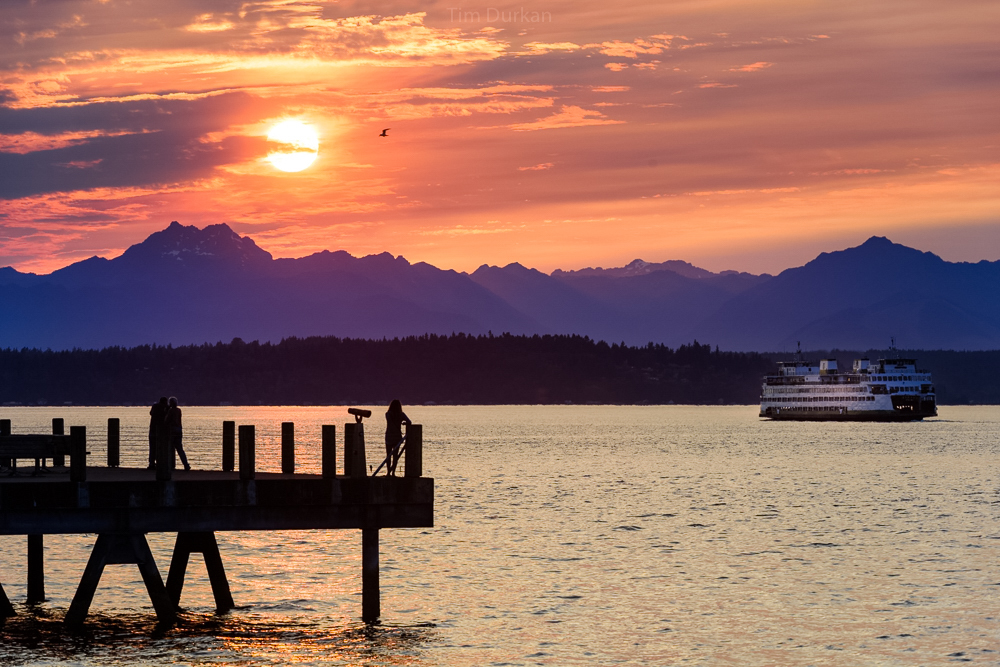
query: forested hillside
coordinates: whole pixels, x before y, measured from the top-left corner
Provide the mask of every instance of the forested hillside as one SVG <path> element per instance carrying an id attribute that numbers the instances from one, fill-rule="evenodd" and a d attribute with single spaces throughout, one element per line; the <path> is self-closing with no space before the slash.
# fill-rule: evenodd
<path id="1" fill-rule="evenodd" d="M 697 342 L 674 349 L 662 345 L 630 346 L 600 342 L 579 336 L 454 335 L 430 335 L 387 340 L 342 339 L 333 337 L 289 338 L 276 344 L 240 341 L 212 345 L 112 347 L 96 350 L 0 350 L 0 403 L 30 405 L 72 403 L 78 405 L 150 404 L 161 395 L 175 395 L 185 404 L 380 404 L 397 397 L 405 403 L 501 404 L 602 403 L 752 404 L 758 402 L 761 377 L 774 368 L 774 361 L 790 355 L 725 352 Z M 920 366 L 934 373 L 940 403 L 1000 403 L 1000 352 L 906 351 L 903 355 L 916 357 Z M 884 357 L 884 351 L 807 353 L 809 357 L 838 357 L 843 369 L 856 356 Z"/>

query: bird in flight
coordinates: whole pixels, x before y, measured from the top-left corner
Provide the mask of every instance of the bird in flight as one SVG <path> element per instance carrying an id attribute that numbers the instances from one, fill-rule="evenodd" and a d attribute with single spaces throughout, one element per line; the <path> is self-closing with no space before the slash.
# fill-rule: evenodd
<path id="1" fill-rule="evenodd" d="M 382 137 L 387 137 L 387 131 L 392 128 L 386 128 L 384 129 L 383 129 L 379 136 Z"/>

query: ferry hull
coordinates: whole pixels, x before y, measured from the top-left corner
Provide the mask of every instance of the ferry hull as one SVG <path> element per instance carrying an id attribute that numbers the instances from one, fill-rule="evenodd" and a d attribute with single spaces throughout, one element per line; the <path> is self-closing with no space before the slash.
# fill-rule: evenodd
<path id="1" fill-rule="evenodd" d="M 933 417 L 937 415 L 936 409 L 932 411 L 873 410 L 853 411 L 848 410 L 842 411 L 835 410 L 815 411 L 800 411 L 787 408 L 776 410 L 769 409 L 759 413 L 761 418 L 779 421 L 844 421 L 857 422 L 862 421 L 885 422 L 898 422 L 922 420 L 927 417 Z"/>

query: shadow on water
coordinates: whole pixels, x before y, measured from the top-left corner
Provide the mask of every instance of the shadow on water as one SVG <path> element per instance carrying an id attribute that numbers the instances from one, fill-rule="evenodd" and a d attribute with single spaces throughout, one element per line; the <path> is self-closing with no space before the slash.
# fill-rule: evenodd
<path id="1" fill-rule="evenodd" d="M 182 613 L 176 626 L 160 626 L 150 614 L 90 615 L 82 628 L 73 631 L 63 624 L 63 613 L 37 607 L 19 609 L 19 616 L 10 618 L 0 625 L 0 665 L 47 664 L 134 664 L 138 663 L 220 665 L 348 664 L 353 665 L 418 665 L 424 662 L 421 649 L 438 636 L 434 624 L 398 625 L 368 624 L 348 619 L 275 619 L 252 613 L 222 615 Z"/>

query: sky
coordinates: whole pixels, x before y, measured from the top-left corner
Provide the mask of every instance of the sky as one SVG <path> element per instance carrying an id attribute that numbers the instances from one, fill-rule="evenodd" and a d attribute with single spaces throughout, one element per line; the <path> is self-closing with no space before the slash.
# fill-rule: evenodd
<path id="1" fill-rule="evenodd" d="M 963 0 L 655 0 L 386 1 L 73 0 L 5 0 L 0 8 L 0 265 L 43 274 L 94 255 L 112 258 L 175 220 L 200 227 L 224 222 L 277 257 L 300 257 L 329 248 L 362 255 L 384 252 L 461 271 L 516 262 L 545 271 L 683 258 L 705 268 L 774 273 L 877 235 L 957 261 L 1000 260 L 1000 2 Z M 289 148 L 267 134 L 287 119 L 299 121 L 318 135 L 317 159 L 301 172 L 281 172 L 267 156 Z"/>

